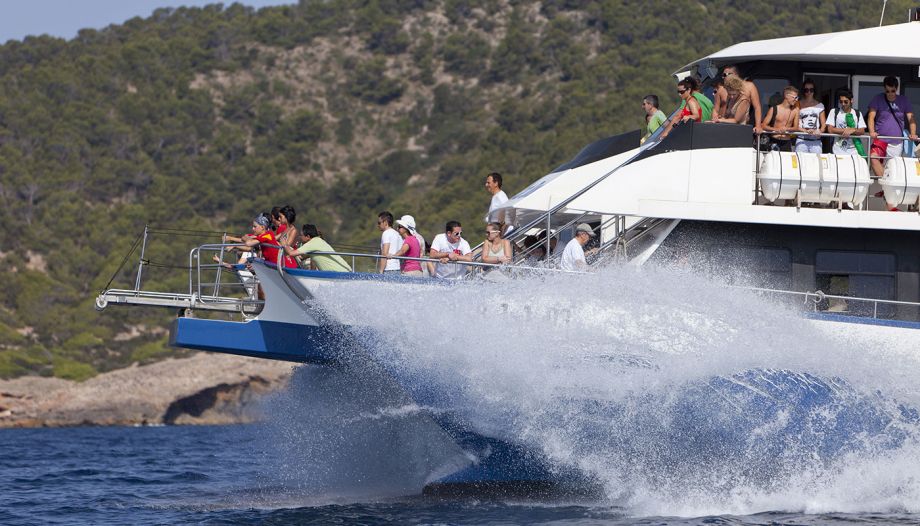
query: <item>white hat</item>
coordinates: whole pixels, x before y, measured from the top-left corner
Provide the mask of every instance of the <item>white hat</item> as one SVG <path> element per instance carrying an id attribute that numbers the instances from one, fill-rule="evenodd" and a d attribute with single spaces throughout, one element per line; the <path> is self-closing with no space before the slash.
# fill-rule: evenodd
<path id="1" fill-rule="evenodd" d="M 413 216 L 409 215 L 403 215 L 400 219 L 396 221 L 396 224 L 404 227 L 411 232 L 415 232 L 416 228 L 416 224 Z"/>

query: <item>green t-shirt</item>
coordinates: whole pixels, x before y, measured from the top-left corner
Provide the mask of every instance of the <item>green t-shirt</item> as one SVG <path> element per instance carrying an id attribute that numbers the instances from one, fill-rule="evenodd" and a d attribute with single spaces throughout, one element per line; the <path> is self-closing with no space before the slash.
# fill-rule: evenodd
<path id="1" fill-rule="evenodd" d="M 713 103 L 710 99 L 701 93 L 694 91 L 693 96 L 701 106 L 701 112 L 702 122 L 710 121 L 712 117 Z M 682 100 L 680 107 L 681 110 L 686 106 L 686 102 Z"/>
<path id="2" fill-rule="evenodd" d="M 660 110 L 656 110 L 649 120 L 647 127 L 647 132 L 648 136 L 652 135 L 655 131 L 665 123 L 668 117 Z"/>
<path id="3" fill-rule="evenodd" d="M 322 271 L 343 272 L 350 272 L 351 268 L 342 257 L 335 255 L 326 255 L 320 254 L 311 256 L 311 260 L 313 264 L 317 269 Z M 312 252 L 333 252 L 335 251 L 324 239 L 317 237 L 313 237 L 306 243 L 298 248 L 296 252 L 301 255 L 308 254 Z"/>

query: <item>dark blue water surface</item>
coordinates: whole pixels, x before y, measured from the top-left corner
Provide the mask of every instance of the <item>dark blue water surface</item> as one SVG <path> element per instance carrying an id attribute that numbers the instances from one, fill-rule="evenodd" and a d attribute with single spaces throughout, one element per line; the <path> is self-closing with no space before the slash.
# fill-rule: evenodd
<path id="1" fill-rule="evenodd" d="M 241 426 L 37 429 L 33 430 L 0 430 L 0 524 L 249 524 L 634 524 L 667 525 L 716 524 L 785 525 L 864 524 L 920 524 L 920 516 L 905 514 L 810 515 L 781 513 L 693 518 L 631 517 L 621 508 L 608 505 L 586 505 L 515 503 L 481 500 L 442 500 L 423 497 L 360 503 L 336 501 L 335 496 L 306 494 L 276 480 L 271 440 L 265 440 L 265 429 L 259 425 Z"/>

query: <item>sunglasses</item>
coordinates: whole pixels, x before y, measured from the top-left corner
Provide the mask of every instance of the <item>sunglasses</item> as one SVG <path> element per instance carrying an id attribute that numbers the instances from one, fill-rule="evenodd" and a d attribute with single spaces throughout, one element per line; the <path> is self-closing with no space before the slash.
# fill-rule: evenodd
<path id="1" fill-rule="evenodd" d="M 462 231 L 458 231 L 460 232 L 450 232 L 450 235 L 458 236 L 462 235 Z"/>
<path id="2" fill-rule="evenodd" d="M 851 101 L 848 99 L 840 99 L 839 102 L 840 105 L 845 105 L 850 104 Z"/>
<path id="3" fill-rule="evenodd" d="M 687 90 L 677 90 L 677 93 L 680 94 L 684 94 Z"/>
<path id="4" fill-rule="evenodd" d="M 807 93 L 808 92 L 815 92 L 815 88 L 803 88 L 803 90 L 802 91 Z"/>
<path id="5" fill-rule="evenodd" d="M 897 94 L 897 89 L 890 90 L 886 89 L 885 88 L 885 93 L 888 94 Z"/>

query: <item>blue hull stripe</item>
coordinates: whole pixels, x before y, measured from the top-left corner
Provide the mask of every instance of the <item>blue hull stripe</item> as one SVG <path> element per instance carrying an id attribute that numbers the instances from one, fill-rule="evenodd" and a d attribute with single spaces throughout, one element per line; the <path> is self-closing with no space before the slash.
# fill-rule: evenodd
<path id="1" fill-rule="evenodd" d="M 913 329 L 920 329 L 920 322 L 915 322 L 899 320 L 892 320 L 862 317 L 842 314 L 818 313 L 809 313 L 805 316 L 810 319 L 843 323 L 883 326 L 890 327 Z"/>
<path id="2" fill-rule="evenodd" d="M 331 335 L 321 327 L 287 323 L 255 320 L 244 322 L 190 318 L 178 318 L 173 325 L 170 336 L 170 345 L 178 347 L 279 360 L 309 363 L 329 363 L 333 358 L 328 353 L 335 348 Z"/>

